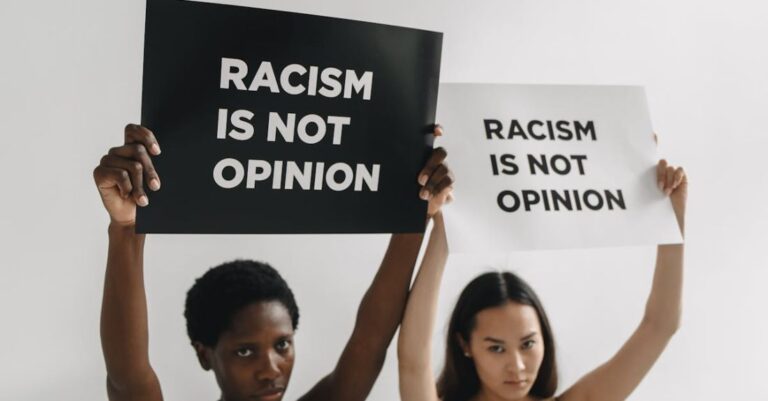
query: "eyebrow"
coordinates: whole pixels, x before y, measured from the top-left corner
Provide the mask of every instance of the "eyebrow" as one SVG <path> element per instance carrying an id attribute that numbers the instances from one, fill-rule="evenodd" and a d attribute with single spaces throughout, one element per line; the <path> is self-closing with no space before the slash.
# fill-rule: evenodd
<path id="1" fill-rule="evenodd" d="M 486 337 L 482 340 L 485 341 L 500 344 L 504 344 L 505 342 L 505 341 L 491 337 Z"/>
<path id="2" fill-rule="evenodd" d="M 505 344 L 505 341 L 503 340 L 491 337 L 485 337 L 482 341 L 490 342 L 498 344 Z M 520 341 L 525 341 L 533 337 L 538 334 L 538 333 L 534 331 L 521 338 Z"/>

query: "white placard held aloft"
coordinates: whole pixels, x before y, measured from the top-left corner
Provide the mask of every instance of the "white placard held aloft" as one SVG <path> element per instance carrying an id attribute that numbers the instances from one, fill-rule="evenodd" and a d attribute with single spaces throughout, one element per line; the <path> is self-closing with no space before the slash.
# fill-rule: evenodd
<path id="1" fill-rule="evenodd" d="M 446 133 L 435 145 L 445 147 L 456 179 L 455 200 L 444 212 L 451 251 L 461 253 L 657 244 L 683 242 L 669 199 L 656 187 L 655 168 L 658 160 L 644 90 L 640 87 L 610 86 L 514 85 L 480 84 L 441 84 L 439 92 L 437 119 L 445 128 Z"/>

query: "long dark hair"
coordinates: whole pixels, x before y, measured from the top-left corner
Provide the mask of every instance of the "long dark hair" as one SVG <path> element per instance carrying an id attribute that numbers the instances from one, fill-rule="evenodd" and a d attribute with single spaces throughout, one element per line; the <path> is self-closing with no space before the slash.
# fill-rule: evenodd
<path id="1" fill-rule="evenodd" d="M 541 398 L 548 398 L 554 395 L 558 382 L 554 341 L 551 328 L 545 312 L 537 296 L 527 283 L 511 272 L 489 272 L 476 277 L 463 289 L 452 314 L 447 332 L 445 365 L 438 381 L 438 393 L 443 401 L 467 401 L 480 391 L 480 382 L 473 360 L 465 356 L 457 337 L 458 335 L 468 344 L 470 340 L 470 334 L 474 328 L 476 314 L 482 310 L 503 305 L 510 301 L 531 306 L 535 309 L 540 323 L 545 350 L 542 363 L 539 369 L 538 374 L 529 394 Z"/>

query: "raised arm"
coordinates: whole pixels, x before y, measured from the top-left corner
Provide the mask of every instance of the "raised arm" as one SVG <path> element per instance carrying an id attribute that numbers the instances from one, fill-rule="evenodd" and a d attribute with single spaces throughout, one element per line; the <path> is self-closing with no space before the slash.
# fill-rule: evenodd
<path id="1" fill-rule="evenodd" d="M 683 245 L 658 245 L 656 264 L 652 287 L 641 323 L 629 339 L 611 359 L 587 375 L 575 384 L 560 397 L 560 401 L 618 401 L 625 400 L 639 384 L 663 351 L 670 339 L 677 330 L 680 322 L 683 275 Z M 661 160 L 657 167 L 657 180 L 660 189 L 670 196 L 680 229 L 684 233 L 687 192 L 687 178 L 682 168 L 670 167 L 665 160 Z"/>
<path id="2" fill-rule="evenodd" d="M 437 213 L 434 217 L 434 224 L 422 262 L 413 285 L 401 326 L 398 341 L 398 352 L 399 384 L 401 401 L 439 401 L 431 361 L 432 335 L 437 307 L 440 284 L 448 255 L 448 249 L 443 220 L 441 213 Z"/>
<path id="3" fill-rule="evenodd" d="M 145 236 L 135 233 L 136 204 L 143 206 L 149 203 L 144 187 L 145 181 L 152 190 L 159 190 L 160 182 L 150 159 L 150 154 L 155 155 L 160 153 L 156 140 L 149 130 L 135 125 L 128 125 L 125 129 L 125 145 L 111 149 L 101 160 L 93 175 L 104 205 L 110 215 L 108 256 L 105 277 L 100 326 L 102 347 L 107 369 L 107 392 L 110 400 L 161 400 L 162 396 L 158 380 L 149 362 L 148 347 L 147 309 L 143 277 L 143 260 Z"/>
<path id="4" fill-rule="evenodd" d="M 423 239 L 423 234 L 394 234 L 391 239 L 384 258 L 374 279 L 363 298 L 359 307 L 353 331 L 334 370 L 314 386 L 301 400 L 306 401 L 361 401 L 366 399 L 383 365 L 388 347 L 401 320 L 407 299 L 413 271 Z M 429 201 L 428 213 L 434 214 L 450 195 L 452 176 L 443 162 L 447 154 L 443 149 L 439 148 L 434 150 L 427 164 L 417 178 L 422 187 L 419 197 Z M 435 135 L 441 135 L 441 129 L 436 126 Z"/>

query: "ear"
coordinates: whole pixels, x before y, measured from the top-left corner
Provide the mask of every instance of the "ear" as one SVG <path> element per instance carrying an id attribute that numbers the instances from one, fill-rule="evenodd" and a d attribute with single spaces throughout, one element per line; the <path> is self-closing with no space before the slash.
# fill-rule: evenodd
<path id="1" fill-rule="evenodd" d="M 470 358 L 472 357 L 471 351 L 469 345 L 464 339 L 461 335 L 460 333 L 456 333 L 455 336 L 457 342 L 463 353 L 465 357 Z"/>
<path id="2" fill-rule="evenodd" d="M 211 369 L 210 354 L 210 348 L 195 340 L 192 344 L 199 362 L 202 368 L 207 371 Z"/>

